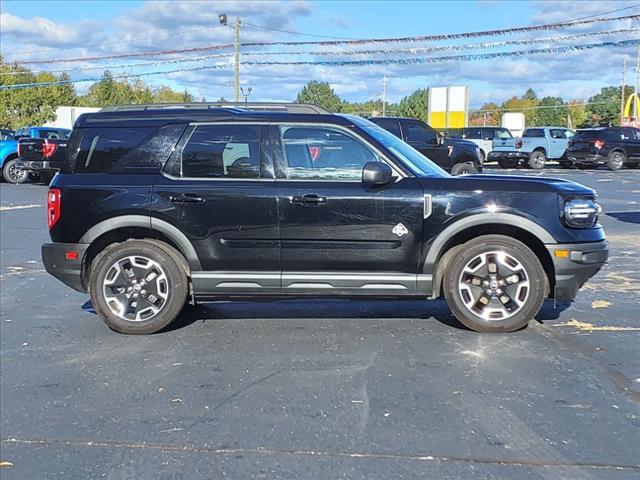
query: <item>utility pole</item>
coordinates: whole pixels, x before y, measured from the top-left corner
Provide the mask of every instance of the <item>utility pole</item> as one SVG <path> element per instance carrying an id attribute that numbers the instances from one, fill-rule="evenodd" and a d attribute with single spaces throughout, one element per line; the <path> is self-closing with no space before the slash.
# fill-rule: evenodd
<path id="1" fill-rule="evenodd" d="M 234 92 L 235 102 L 240 102 L 240 29 L 241 22 L 240 18 L 236 18 L 234 28 Z M 221 25 L 228 26 L 228 18 L 227 14 L 219 14 L 218 18 Z"/>
<path id="2" fill-rule="evenodd" d="M 627 62 L 626 55 L 623 60 L 622 83 L 621 96 L 620 119 L 620 123 L 622 126 L 624 117 L 625 97 L 625 90 L 626 84 L 625 86 L 626 81 L 625 80 L 627 66 L 626 68 L 626 60 Z"/>
<path id="3" fill-rule="evenodd" d="M 386 75 L 384 75 L 383 80 L 383 88 L 382 109 L 382 117 L 386 116 L 386 107 L 387 87 L 387 79 Z"/>
<path id="4" fill-rule="evenodd" d="M 640 45 L 637 50 L 637 55 L 635 71 L 634 99 L 634 119 L 633 126 L 636 127 L 638 126 L 638 115 L 639 111 L 638 98 L 638 77 L 640 69 Z"/>
<path id="5" fill-rule="evenodd" d="M 241 22 L 239 18 L 236 18 L 235 27 L 234 57 L 234 73 L 235 95 L 235 102 L 240 102 L 240 90 L 239 86 L 240 82 L 240 26 Z"/>

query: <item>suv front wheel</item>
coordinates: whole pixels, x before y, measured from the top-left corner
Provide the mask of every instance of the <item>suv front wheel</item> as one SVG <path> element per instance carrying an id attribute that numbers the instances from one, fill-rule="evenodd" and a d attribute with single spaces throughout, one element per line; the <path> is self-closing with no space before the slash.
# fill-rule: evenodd
<path id="1" fill-rule="evenodd" d="M 469 161 L 470 162 L 458 163 L 453 166 L 451 170 L 451 175 L 455 176 L 460 175 L 477 173 L 478 170 L 473 162 Z"/>
<path id="2" fill-rule="evenodd" d="M 185 304 L 188 292 L 188 280 L 185 272 L 177 260 L 179 253 L 159 242 L 144 240 L 127 240 L 127 241 L 110 245 L 97 256 L 92 263 L 89 290 L 92 302 L 97 313 L 111 329 L 124 334 L 151 334 L 163 329 L 177 317 Z"/>
<path id="3" fill-rule="evenodd" d="M 454 316 L 467 327 L 478 332 L 512 332 L 525 326 L 538 312 L 542 305 L 548 288 L 546 274 L 536 255 L 523 243 L 512 238 L 500 235 L 486 235 L 474 239 L 466 243 L 445 273 L 443 286 L 446 300 Z"/>

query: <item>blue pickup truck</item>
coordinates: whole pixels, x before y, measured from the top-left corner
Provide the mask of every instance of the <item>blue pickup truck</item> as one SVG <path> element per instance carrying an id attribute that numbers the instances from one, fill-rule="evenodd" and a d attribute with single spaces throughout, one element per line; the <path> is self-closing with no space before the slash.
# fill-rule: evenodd
<path id="1" fill-rule="evenodd" d="M 66 129 L 51 127 L 36 127 L 33 126 L 20 129 L 14 132 L 7 130 L 2 130 L 2 134 L 0 138 L 0 168 L 2 173 L 1 177 L 6 181 L 12 183 L 23 183 L 29 178 L 29 171 L 21 166 L 19 162 L 20 154 L 18 151 L 18 140 L 22 138 L 47 139 L 49 140 L 60 139 L 68 139 L 71 131 Z"/>
<path id="2" fill-rule="evenodd" d="M 502 168 L 515 168 L 520 162 L 534 169 L 543 169 L 548 159 L 559 161 L 562 168 L 566 162 L 566 152 L 569 141 L 575 133 L 571 130 L 563 127 L 541 126 L 542 127 L 527 128 L 523 133 L 522 137 L 513 139 L 506 138 L 502 139 L 494 139 L 492 151 L 488 159 L 497 161 Z"/>

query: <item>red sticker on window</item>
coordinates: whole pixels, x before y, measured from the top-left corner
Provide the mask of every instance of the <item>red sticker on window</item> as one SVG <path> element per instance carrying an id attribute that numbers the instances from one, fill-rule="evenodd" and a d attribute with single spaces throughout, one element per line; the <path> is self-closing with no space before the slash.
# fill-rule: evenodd
<path id="1" fill-rule="evenodd" d="M 315 146 L 309 146 L 309 152 L 313 161 L 315 161 L 320 155 L 321 151 L 321 147 Z"/>

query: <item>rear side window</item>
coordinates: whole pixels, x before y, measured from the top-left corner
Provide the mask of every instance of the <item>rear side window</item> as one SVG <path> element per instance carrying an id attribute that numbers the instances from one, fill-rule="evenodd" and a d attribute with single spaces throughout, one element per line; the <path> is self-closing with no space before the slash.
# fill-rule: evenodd
<path id="1" fill-rule="evenodd" d="M 183 132 L 185 124 L 160 127 L 130 127 L 78 129 L 74 131 L 67 148 L 67 164 L 71 171 L 78 173 L 118 173 L 125 172 L 130 173 L 139 170 L 149 171 L 160 170 Z"/>
<path id="2" fill-rule="evenodd" d="M 465 133 L 464 138 L 467 139 L 473 140 L 482 139 L 483 135 L 481 129 L 477 128 L 467 128 L 466 130 L 465 128 Z"/>
<path id="3" fill-rule="evenodd" d="M 544 130 L 542 129 L 526 129 L 523 134 L 523 137 L 535 137 L 533 138 L 545 137 Z"/>
<path id="4" fill-rule="evenodd" d="M 182 152 L 182 176 L 200 178 L 260 178 L 260 164 L 259 127 L 248 125 L 198 125 L 193 132 Z"/>
<path id="5" fill-rule="evenodd" d="M 374 123 L 375 123 L 386 130 L 400 138 L 402 138 L 400 129 L 400 125 L 398 120 L 390 119 L 374 119 Z"/>
<path id="6" fill-rule="evenodd" d="M 574 141 L 586 141 L 590 140 L 603 139 L 605 131 L 601 130 L 578 130 L 573 138 Z"/>

